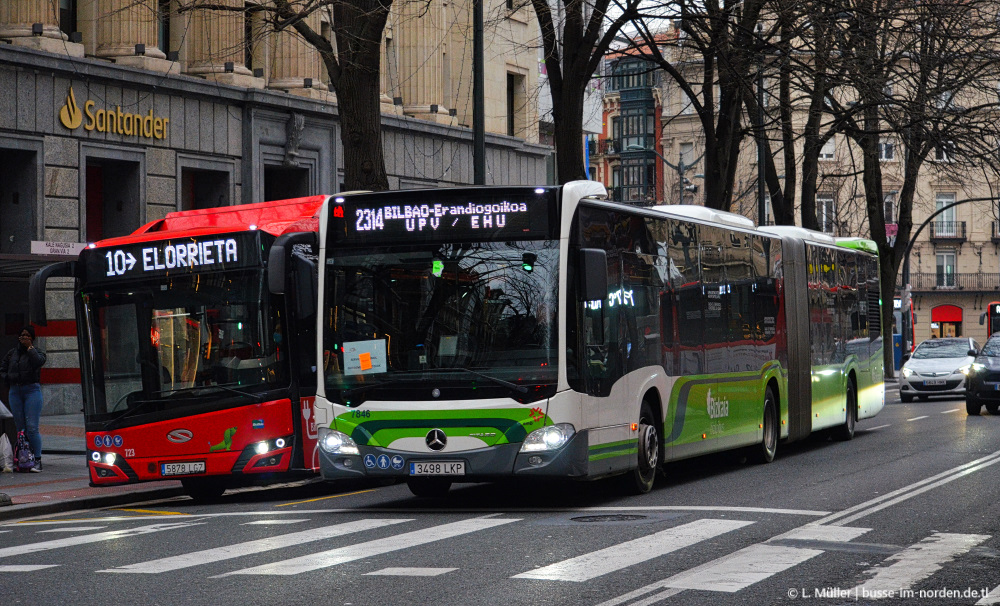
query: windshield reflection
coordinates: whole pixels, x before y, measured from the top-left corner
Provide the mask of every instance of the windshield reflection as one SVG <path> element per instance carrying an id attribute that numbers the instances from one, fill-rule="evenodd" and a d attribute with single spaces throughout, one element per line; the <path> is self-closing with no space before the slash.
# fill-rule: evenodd
<path id="1" fill-rule="evenodd" d="M 327 264 L 323 366 L 329 393 L 336 400 L 338 391 L 367 386 L 358 392 L 371 399 L 378 385 L 399 387 L 393 399 L 416 399 L 427 395 L 406 392 L 406 387 L 430 378 L 437 384 L 450 381 L 459 385 L 479 385 L 479 393 L 463 393 L 459 397 L 494 397 L 516 385 L 554 384 L 556 379 L 556 303 L 558 252 L 556 241 L 529 241 L 509 243 L 496 242 L 337 252 Z"/>

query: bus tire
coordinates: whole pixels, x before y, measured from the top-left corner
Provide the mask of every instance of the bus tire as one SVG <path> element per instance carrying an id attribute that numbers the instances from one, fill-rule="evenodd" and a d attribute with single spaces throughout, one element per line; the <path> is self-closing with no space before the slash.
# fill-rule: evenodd
<path id="1" fill-rule="evenodd" d="M 187 478 L 181 480 L 182 486 L 188 495 L 197 502 L 211 502 L 220 498 L 228 487 L 225 478 L 207 477 L 205 478 Z"/>
<path id="2" fill-rule="evenodd" d="M 652 406 L 644 400 L 640 409 L 637 451 L 637 467 L 629 473 L 627 484 L 629 491 L 635 494 L 642 494 L 647 493 L 652 489 L 661 462 L 660 457 L 662 438 L 661 433 L 662 424 L 654 414 Z"/>
<path id="3" fill-rule="evenodd" d="M 451 488 L 452 481 L 444 478 L 435 478 L 413 478 L 407 479 L 407 485 L 412 494 L 418 497 L 427 498 L 437 498 L 445 496 Z"/>
<path id="4" fill-rule="evenodd" d="M 974 397 L 966 396 L 966 411 L 969 416 L 976 416 L 980 415 L 982 405 L 981 401 Z"/>
<path id="5" fill-rule="evenodd" d="M 759 463 L 769 463 L 773 461 L 776 454 L 778 439 L 778 415 L 777 400 L 772 389 L 769 385 L 765 391 L 763 418 L 763 435 L 761 444 L 753 449 L 753 459 Z"/>
<path id="6" fill-rule="evenodd" d="M 833 437 L 837 440 L 842 441 L 850 441 L 854 436 L 857 418 L 857 410 L 858 406 L 857 399 L 857 391 L 853 379 L 848 379 L 846 398 L 846 416 L 845 423 L 834 431 Z"/>

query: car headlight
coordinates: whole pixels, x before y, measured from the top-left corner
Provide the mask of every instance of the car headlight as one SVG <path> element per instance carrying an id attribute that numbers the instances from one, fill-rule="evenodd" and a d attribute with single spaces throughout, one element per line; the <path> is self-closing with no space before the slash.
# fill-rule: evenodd
<path id="1" fill-rule="evenodd" d="M 909 368 L 904 367 L 901 371 L 901 373 L 904 378 L 908 378 L 913 375 L 913 370 Z"/>
<path id="2" fill-rule="evenodd" d="M 984 369 L 985 369 L 985 365 L 980 363 L 971 363 L 973 364 L 966 365 L 959 368 L 957 371 L 968 376 L 969 375 L 974 374 Z"/>
<path id="3" fill-rule="evenodd" d="M 337 455 L 358 455 L 359 451 L 358 447 L 351 437 L 341 432 L 334 430 L 329 430 L 320 438 L 320 445 L 326 453 Z"/>
<path id="4" fill-rule="evenodd" d="M 575 433 L 575 429 L 573 425 L 568 423 L 561 423 L 543 427 L 530 433 L 525 439 L 521 447 L 520 452 L 538 452 L 556 450 L 564 446 Z"/>

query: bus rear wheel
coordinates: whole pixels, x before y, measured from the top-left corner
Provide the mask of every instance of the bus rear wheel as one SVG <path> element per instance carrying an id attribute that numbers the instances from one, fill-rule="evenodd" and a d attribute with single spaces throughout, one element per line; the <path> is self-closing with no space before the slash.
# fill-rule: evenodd
<path id="1" fill-rule="evenodd" d="M 857 391 L 853 379 L 848 379 L 846 398 L 846 419 L 844 425 L 837 428 L 833 435 L 836 440 L 843 441 L 851 440 L 854 436 L 857 417 L 857 411 L 858 407 L 857 398 Z"/>
<path id="2" fill-rule="evenodd" d="M 189 478 L 180 480 L 186 493 L 194 500 L 198 502 L 209 502 L 219 499 L 223 494 L 227 488 L 227 483 L 225 479 L 221 478 L 205 477 L 207 478 Z"/>
<path id="3" fill-rule="evenodd" d="M 407 480 L 407 485 L 412 494 L 418 497 L 427 498 L 433 498 L 442 497 L 446 495 L 450 489 L 452 481 L 444 478 L 411 478 Z"/>
<path id="4" fill-rule="evenodd" d="M 763 422 L 763 435 L 761 444 L 754 449 L 753 458 L 760 463 L 769 463 L 773 461 L 776 454 L 778 438 L 778 415 L 777 400 L 772 389 L 769 385 L 765 391 Z"/>
<path id="5" fill-rule="evenodd" d="M 660 465 L 661 431 L 662 424 L 654 414 L 652 406 L 644 400 L 640 409 L 640 416 L 638 428 L 638 456 L 637 467 L 629 475 L 627 483 L 629 490 L 637 495 L 649 492 L 653 487 L 658 469 Z"/>

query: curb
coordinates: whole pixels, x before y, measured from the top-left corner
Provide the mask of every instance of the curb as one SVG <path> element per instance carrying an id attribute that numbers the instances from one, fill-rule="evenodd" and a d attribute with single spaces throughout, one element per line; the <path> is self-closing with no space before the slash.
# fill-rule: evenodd
<path id="1" fill-rule="evenodd" d="M 17 505 L 12 505 L 10 499 L 6 494 L 0 493 L 0 521 L 78 510 L 108 507 L 123 504 L 134 503 L 138 501 L 164 499 L 186 494 L 182 486 L 138 491 L 124 492 L 117 494 L 67 499 L 53 502 L 29 503 Z M 6 503 L 2 497 L 7 497 Z"/>

